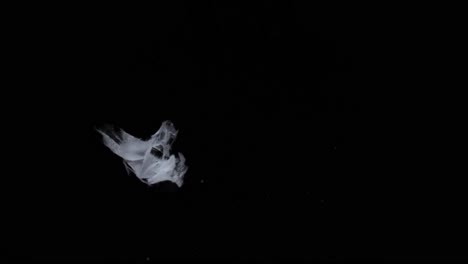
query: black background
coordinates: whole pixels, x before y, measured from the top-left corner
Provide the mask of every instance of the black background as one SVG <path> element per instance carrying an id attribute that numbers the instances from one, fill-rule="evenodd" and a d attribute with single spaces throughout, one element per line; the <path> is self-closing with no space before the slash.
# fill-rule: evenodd
<path id="1" fill-rule="evenodd" d="M 27 40 L 20 42 L 19 49 L 28 50 L 17 61 L 33 73 L 18 78 L 18 97 L 28 96 L 28 115 L 7 120 L 12 133 L 26 138 L 26 149 L 31 149 L 28 165 L 21 159 L 14 165 L 21 173 L 8 185 L 9 245 L 10 255 L 30 259 L 89 259 L 182 260 L 211 259 L 234 260 L 254 259 L 275 260 L 418 259 L 461 258 L 463 251 L 460 202 L 464 196 L 460 185 L 454 184 L 456 173 L 433 155 L 445 147 L 440 143 L 426 144 L 432 137 L 419 133 L 427 129 L 435 131 L 429 120 L 437 117 L 426 112 L 395 106 L 391 87 L 407 73 L 404 62 L 389 61 L 398 52 L 396 43 L 412 43 L 403 34 L 396 39 L 387 26 L 393 24 L 383 7 L 367 13 L 359 6 L 322 7 L 297 2 L 279 4 L 261 1 L 255 4 L 200 3 L 178 2 L 134 9 L 123 7 L 64 7 L 58 16 L 44 16 L 26 23 Z M 111 123 L 138 137 L 147 137 L 156 131 L 164 120 L 171 120 L 179 131 L 173 150 L 185 154 L 189 168 L 183 188 L 178 189 L 169 182 L 148 188 L 134 176 L 126 174 L 121 160 L 104 147 L 94 128 Z"/>

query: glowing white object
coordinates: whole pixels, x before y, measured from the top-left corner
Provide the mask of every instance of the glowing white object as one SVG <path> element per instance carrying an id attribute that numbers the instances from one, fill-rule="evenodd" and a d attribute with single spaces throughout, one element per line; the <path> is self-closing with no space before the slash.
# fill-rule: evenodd
<path id="1" fill-rule="evenodd" d="M 178 158 L 174 155 L 170 155 L 171 146 L 175 139 L 178 132 L 170 121 L 164 121 L 158 131 L 147 140 L 143 140 L 135 137 L 127 133 L 121 129 L 111 129 L 107 133 L 100 129 L 96 129 L 103 137 L 103 143 L 114 153 L 124 159 L 124 164 L 128 173 L 132 172 L 142 181 L 148 185 L 152 185 L 164 181 L 170 181 L 174 183 L 179 187 L 183 185 L 184 176 L 188 168 L 185 164 L 185 157 L 180 153 L 178 153 Z"/>

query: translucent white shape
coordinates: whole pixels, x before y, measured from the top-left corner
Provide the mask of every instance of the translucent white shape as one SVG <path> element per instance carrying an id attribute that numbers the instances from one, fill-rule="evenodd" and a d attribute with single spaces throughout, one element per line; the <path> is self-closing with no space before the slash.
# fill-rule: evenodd
<path id="1" fill-rule="evenodd" d="M 102 129 L 96 129 L 103 137 L 103 143 L 113 152 L 117 155 L 123 158 L 125 167 L 128 173 L 133 173 L 142 181 L 147 184 L 152 185 L 164 181 L 170 181 L 181 187 L 183 183 L 184 176 L 188 168 L 185 164 L 185 157 L 179 152 L 178 157 L 170 154 L 172 144 L 176 137 L 178 132 L 170 121 L 164 121 L 158 131 L 147 140 L 143 140 L 135 137 L 127 133 L 121 129 L 108 127 L 106 132 Z"/>

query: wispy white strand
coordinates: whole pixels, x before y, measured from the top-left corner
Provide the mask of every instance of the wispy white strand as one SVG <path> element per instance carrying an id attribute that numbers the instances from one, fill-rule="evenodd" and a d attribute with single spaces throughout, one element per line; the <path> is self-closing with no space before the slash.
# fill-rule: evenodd
<path id="1" fill-rule="evenodd" d="M 185 164 L 185 157 L 179 152 L 178 157 L 170 154 L 172 144 L 177 136 L 178 132 L 170 121 L 164 121 L 158 131 L 147 140 L 143 140 L 135 137 L 127 133 L 121 129 L 108 128 L 106 133 L 103 129 L 96 129 L 103 137 L 103 142 L 105 146 L 109 148 L 112 152 L 124 159 L 125 168 L 129 174 L 133 172 L 140 180 L 149 185 L 152 185 L 164 181 L 170 181 L 174 183 L 180 188 L 183 184 L 184 177 L 188 168 Z"/>

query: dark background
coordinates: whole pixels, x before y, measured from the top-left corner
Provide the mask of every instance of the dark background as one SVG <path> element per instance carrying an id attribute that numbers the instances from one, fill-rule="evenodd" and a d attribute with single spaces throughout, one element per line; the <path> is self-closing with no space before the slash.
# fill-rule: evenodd
<path id="1" fill-rule="evenodd" d="M 438 126 L 431 124 L 436 116 L 393 100 L 395 84 L 405 83 L 407 73 L 414 74 L 406 61 L 391 60 L 404 47 L 413 47 L 411 39 L 391 31 L 394 21 L 385 8 L 375 7 L 371 13 L 358 6 L 327 7 L 296 2 L 280 4 L 261 1 L 251 4 L 175 2 L 149 7 L 62 7 L 61 13 L 26 22 L 27 38 L 19 47 L 28 51 L 18 62 L 33 73 L 19 78 L 18 97 L 28 96 L 28 115 L 8 120 L 11 133 L 24 137 L 31 152 L 28 164 L 21 159 L 15 165 L 21 172 L 8 186 L 8 215 L 10 255 L 30 259 L 92 259 L 99 258 L 147 260 L 242 259 L 284 260 L 409 259 L 459 259 L 463 256 L 462 228 L 463 186 L 455 183 L 455 172 L 438 158 L 445 143 L 436 143 L 423 133 L 427 129 L 434 133 Z M 138 137 L 147 137 L 156 131 L 164 120 L 171 120 L 179 131 L 173 150 L 185 154 L 189 168 L 183 187 L 179 189 L 170 183 L 149 187 L 125 172 L 122 161 L 103 146 L 94 128 L 110 123 Z"/>

